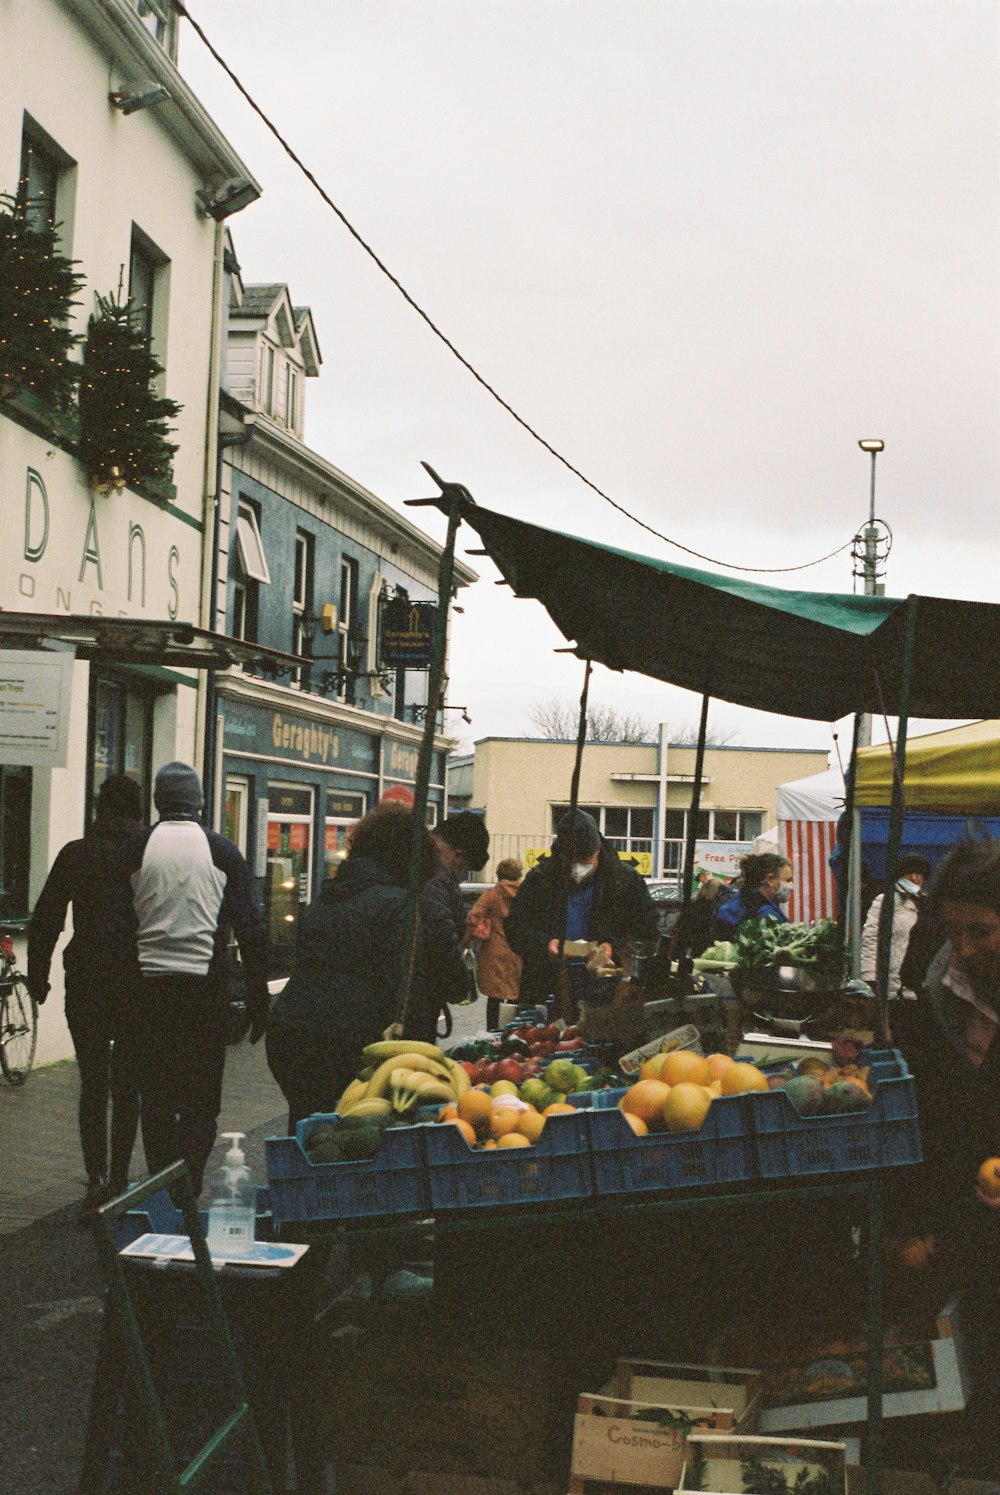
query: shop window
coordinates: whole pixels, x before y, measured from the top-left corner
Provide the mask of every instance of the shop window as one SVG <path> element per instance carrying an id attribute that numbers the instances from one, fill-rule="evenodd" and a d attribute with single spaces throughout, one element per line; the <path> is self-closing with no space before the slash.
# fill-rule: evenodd
<path id="1" fill-rule="evenodd" d="M 9 919 L 27 916 L 28 908 L 31 831 L 31 805 L 32 771 L 29 767 L 0 765 L 0 917 Z"/>
<path id="2" fill-rule="evenodd" d="M 759 811 L 740 811 L 739 816 L 739 834 L 738 839 L 749 841 L 754 840 L 762 834 L 763 824 L 763 813 Z"/>
<path id="3" fill-rule="evenodd" d="M 244 778 L 226 778 L 221 830 L 223 835 L 235 844 L 246 857 L 247 843 L 248 811 L 250 792 L 249 781 Z"/>
<path id="4" fill-rule="evenodd" d="M 738 839 L 739 820 L 738 813 L 734 811 L 715 810 L 714 817 L 712 840 L 733 841 Z"/>
<path id="5" fill-rule="evenodd" d="M 109 775 L 125 773 L 140 784 L 148 807 L 151 770 L 152 722 L 155 690 L 124 678 L 91 672 L 88 762 L 89 775 L 88 800 L 91 815 L 100 786 Z"/>

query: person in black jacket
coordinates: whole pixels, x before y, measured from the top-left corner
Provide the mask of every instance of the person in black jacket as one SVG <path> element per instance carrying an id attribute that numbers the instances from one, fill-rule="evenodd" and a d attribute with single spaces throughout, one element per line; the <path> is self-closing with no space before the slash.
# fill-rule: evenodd
<path id="1" fill-rule="evenodd" d="M 420 913 L 425 949 L 425 986 L 423 1003 L 412 1003 L 406 1030 L 408 1036 L 427 1042 L 436 1042 L 438 1015 L 444 1011 L 447 1019 L 447 1032 L 451 1031 L 447 1004 L 466 1002 L 473 994 L 464 949 L 466 910 L 461 897 L 460 884 L 470 871 L 479 871 L 485 866 L 489 851 L 489 833 L 481 815 L 463 812 L 447 817 L 431 834 L 439 859 L 438 871 L 423 885 L 420 897 Z"/>
<path id="2" fill-rule="evenodd" d="M 73 913 L 73 935 L 64 951 L 65 1009 L 80 1072 L 79 1129 L 88 1183 L 84 1206 L 88 1210 L 125 1189 L 139 1118 L 134 1036 L 129 1017 L 138 975 L 131 940 L 114 937 L 118 922 L 118 877 L 123 845 L 142 825 L 142 794 L 139 784 L 122 773 L 107 777 L 99 789 L 94 821 L 83 838 L 69 842 L 59 852 L 37 902 L 28 929 L 28 984 L 34 1000 L 41 1005 L 48 995 L 51 959 L 71 905 Z M 111 1100 L 110 1184 L 108 1160 L 108 1106 Z"/>
<path id="3" fill-rule="evenodd" d="M 598 943 L 610 963 L 622 967 L 632 941 L 657 938 L 658 914 L 643 877 L 621 861 L 601 835 L 594 817 L 579 809 L 573 818 L 568 811 L 560 820 L 550 856 L 541 859 L 528 873 L 513 904 L 506 928 L 509 945 L 523 960 L 519 1000 L 527 1005 L 542 1002 L 557 990 L 559 937 Z M 571 1010 L 583 999 L 593 1006 L 609 1002 L 615 991 L 614 983 L 590 974 L 583 959 L 566 961 Z"/>
<path id="4" fill-rule="evenodd" d="M 266 1048 L 269 1066 L 289 1105 L 288 1131 L 294 1133 L 296 1121 L 317 1112 L 333 1112 L 341 1094 L 358 1072 L 363 1046 L 380 1039 L 397 1014 L 403 979 L 403 957 L 411 847 L 415 828 L 423 838 L 422 873 L 426 879 L 438 865 L 433 841 L 408 810 L 379 808 L 362 819 L 352 831 L 347 857 L 301 918 L 292 975 L 273 1003 L 268 1024 Z M 420 952 L 414 998 L 421 998 Z"/>

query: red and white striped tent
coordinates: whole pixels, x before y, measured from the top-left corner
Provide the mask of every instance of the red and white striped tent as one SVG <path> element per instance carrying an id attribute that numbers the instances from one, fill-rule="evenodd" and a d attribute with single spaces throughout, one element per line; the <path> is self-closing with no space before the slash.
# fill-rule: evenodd
<path id="1" fill-rule="evenodd" d="M 809 922 L 836 915 L 836 889 L 829 861 L 835 845 L 836 825 L 845 805 L 844 780 L 838 768 L 829 770 L 779 786 L 776 792 L 779 851 L 791 861 L 794 875 L 794 889 L 788 911 L 790 920 Z"/>

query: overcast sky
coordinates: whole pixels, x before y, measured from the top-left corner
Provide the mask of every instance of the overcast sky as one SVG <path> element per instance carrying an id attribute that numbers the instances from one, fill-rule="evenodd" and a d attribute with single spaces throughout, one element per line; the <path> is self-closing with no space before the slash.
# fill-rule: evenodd
<path id="1" fill-rule="evenodd" d="M 895 533 L 886 590 L 999 600 L 1000 382 L 1000 0 L 280 0 L 192 0 L 191 9 L 220 51 L 375 251 L 467 358 L 546 439 L 629 511 L 693 549 L 746 567 L 793 566 L 833 551 L 867 520 L 870 467 L 856 440 L 878 435 L 877 508 Z M 418 464 L 422 457 L 488 507 L 669 560 L 688 559 L 621 517 L 531 439 L 442 346 L 286 158 L 187 26 L 182 29 L 181 69 L 265 188 L 262 200 L 230 221 L 245 281 L 287 281 L 295 303 L 311 305 L 325 364 L 307 387 L 307 441 L 393 506 L 433 491 Z M 469 709 L 473 737 L 526 734 L 534 702 L 578 696 L 583 665 L 552 652 L 564 642 L 538 604 L 514 600 L 487 561 L 476 559 L 483 580 L 467 593 L 453 634 L 450 700 Z M 650 680 L 596 669 L 591 699 L 658 721 L 694 722 L 699 698 Z M 742 744 L 831 747 L 831 728 L 718 704 L 709 719 Z M 852 590 L 849 554 L 807 571 L 759 579 L 820 590 Z M 407 513 L 441 539 L 444 523 L 432 510 Z M 460 549 L 479 543 L 463 528 Z"/>

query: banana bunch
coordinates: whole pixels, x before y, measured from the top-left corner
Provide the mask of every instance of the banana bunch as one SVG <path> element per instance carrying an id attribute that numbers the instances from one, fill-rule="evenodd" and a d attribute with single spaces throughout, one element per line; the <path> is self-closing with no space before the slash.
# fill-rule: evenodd
<path id="1" fill-rule="evenodd" d="M 404 1039 L 380 1041 L 367 1046 L 364 1051 L 366 1078 L 359 1077 L 348 1085 L 336 1106 L 340 1115 L 389 1117 L 405 1115 L 419 1105 L 455 1101 L 470 1085 L 468 1074 L 460 1064 L 446 1056 L 434 1045 Z"/>

